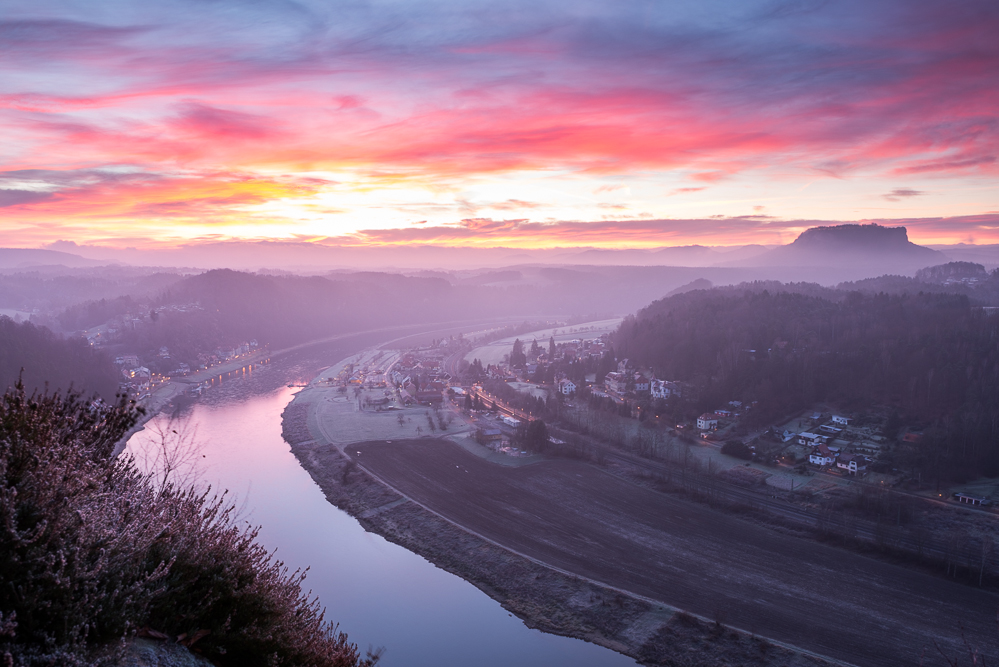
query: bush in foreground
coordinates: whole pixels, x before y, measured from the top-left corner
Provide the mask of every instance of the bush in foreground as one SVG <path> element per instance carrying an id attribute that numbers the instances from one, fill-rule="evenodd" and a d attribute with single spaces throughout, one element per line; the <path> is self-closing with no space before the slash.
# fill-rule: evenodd
<path id="1" fill-rule="evenodd" d="M 99 650 L 144 628 L 178 638 L 220 665 L 371 666 L 336 627 L 327 622 L 317 600 L 302 592 L 303 571 L 291 573 L 255 541 L 256 531 L 236 525 L 233 506 L 223 498 L 170 485 L 159 488 L 127 458 L 110 458 L 115 444 L 135 422 L 138 414 L 123 400 L 113 407 L 90 404 L 78 394 L 28 395 L 20 384 L 0 398 L 0 660 L 8 653 L 17 664 L 90 664 Z"/>

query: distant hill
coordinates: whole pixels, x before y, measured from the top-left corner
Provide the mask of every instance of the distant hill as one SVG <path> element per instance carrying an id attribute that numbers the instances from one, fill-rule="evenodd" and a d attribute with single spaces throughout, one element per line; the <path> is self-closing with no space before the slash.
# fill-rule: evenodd
<path id="1" fill-rule="evenodd" d="M 918 270 L 914 277 L 895 275 L 887 275 L 855 281 L 840 283 L 836 288 L 841 291 L 857 291 L 867 294 L 883 293 L 896 295 L 925 293 L 954 294 L 967 296 L 971 305 L 999 307 L 999 270 L 988 273 L 981 264 L 966 262 L 951 262 L 946 264 L 928 267 Z"/>
<path id="2" fill-rule="evenodd" d="M 728 266 L 736 262 L 750 259 L 766 252 L 769 248 L 759 245 L 754 245 L 727 247 L 722 246 L 714 247 L 699 245 L 662 247 L 653 249 L 598 249 L 594 248 L 547 257 L 539 256 L 542 260 L 557 263 L 565 263 L 597 265 L 616 265 L 696 267 Z"/>
<path id="3" fill-rule="evenodd" d="M 742 264 L 748 266 L 795 266 L 834 267 L 852 271 L 858 278 L 893 273 L 912 275 L 917 270 L 928 266 L 945 263 L 950 259 L 941 252 L 909 242 L 906 227 L 886 227 L 875 224 L 848 224 L 828 227 L 816 227 L 806 230 L 791 244 L 779 247 L 752 258 Z"/>
<path id="4" fill-rule="evenodd" d="M 999 267 L 999 244 L 971 245 L 973 244 L 955 244 L 953 245 L 931 245 L 930 247 L 936 250 L 940 250 L 953 260 L 958 261 L 964 261 L 978 263 L 982 264 L 989 268 Z"/>
<path id="5" fill-rule="evenodd" d="M 88 259 L 78 255 L 54 250 L 10 248 L 0 248 L 0 269 L 23 268 L 39 266 L 89 267 L 108 263 L 98 260 Z"/>
<path id="6" fill-rule="evenodd" d="M 676 288 L 668 293 L 667 297 L 699 289 L 710 289 L 714 286 L 711 281 L 703 278 L 699 278 L 691 282 Z"/>
<path id="7" fill-rule="evenodd" d="M 950 282 L 986 281 L 990 277 L 982 264 L 960 261 L 919 269 L 916 274 L 916 279 L 925 282 L 944 284 Z"/>

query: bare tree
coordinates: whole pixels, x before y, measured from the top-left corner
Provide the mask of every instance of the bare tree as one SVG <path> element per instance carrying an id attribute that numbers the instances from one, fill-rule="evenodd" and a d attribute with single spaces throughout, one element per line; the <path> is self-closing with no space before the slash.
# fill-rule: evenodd
<path id="1" fill-rule="evenodd" d="M 173 415 L 164 422 L 157 418 L 147 427 L 151 435 L 146 443 L 133 450 L 132 454 L 139 468 L 146 474 L 161 493 L 170 484 L 181 487 L 194 486 L 201 476 L 203 459 L 202 444 L 197 437 L 197 426 L 192 424 L 190 418 Z"/>

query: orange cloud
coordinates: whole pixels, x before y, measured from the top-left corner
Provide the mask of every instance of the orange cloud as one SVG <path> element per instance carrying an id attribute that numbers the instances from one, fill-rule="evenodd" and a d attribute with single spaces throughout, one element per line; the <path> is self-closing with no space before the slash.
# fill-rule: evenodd
<path id="1" fill-rule="evenodd" d="M 283 198 L 308 196 L 315 193 L 320 185 L 307 181 L 266 179 L 239 174 L 203 173 L 184 176 L 168 176 L 144 173 L 82 173 L 74 181 L 72 172 L 64 172 L 65 186 L 54 192 L 34 193 L 35 197 L 25 197 L 23 201 L 12 201 L 6 205 L 7 215 L 23 221 L 51 219 L 57 217 L 97 220 L 133 220 L 137 218 L 151 220 L 195 221 L 201 223 L 232 221 L 242 208 Z M 54 174 L 46 174 L 48 181 L 57 180 Z M 30 172 L 18 176 L 23 180 Z"/>

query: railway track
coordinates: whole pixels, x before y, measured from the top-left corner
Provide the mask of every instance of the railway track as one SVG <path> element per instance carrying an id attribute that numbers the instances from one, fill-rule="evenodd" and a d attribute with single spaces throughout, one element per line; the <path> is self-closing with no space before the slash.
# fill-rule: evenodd
<path id="1" fill-rule="evenodd" d="M 901 532 L 904 528 L 898 525 L 877 523 L 864 519 L 839 516 L 830 511 L 806 508 L 792 503 L 776 494 L 767 495 L 733 485 L 715 478 L 705 480 L 702 475 L 689 471 L 678 470 L 673 466 L 617 451 L 607 451 L 606 458 L 673 480 L 688 479 L 692 481 L 695 492 L 713 499 L 765 512 L 814 529 L 825 528 L 835 533 L 874 544 L 887 544 L 897 549 L 949 562 L 960 562 L 971 566 L 981 555 L 975 550 L 948 545 L 929 540 L 918 540 Z"/>

